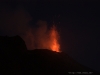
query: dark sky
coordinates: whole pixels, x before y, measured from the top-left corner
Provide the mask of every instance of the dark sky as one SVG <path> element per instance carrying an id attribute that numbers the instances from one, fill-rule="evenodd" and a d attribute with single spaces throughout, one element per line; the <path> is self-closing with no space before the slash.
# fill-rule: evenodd
<path id="1" fill-rule="evenodd" d="M 60 38 L 61 50 L 65 52 L 75 59 L 76 60 L 82 64 L 83 64 L 91 68 L 100 72 L 100 52 L 100 48 L 99 44 L 100 40 L 99 34 L 100 36 L 100 30 L 99 13 L 100 15 L 99 10 L 100 10 L 99 7 L 100 6 L 98 2 L 94 0 L 95 1 L 89 1 L 85 0 L 83 1 L 79 0 L 62 1 L 63 0 L 55 1 L 45 0 L 40 1 L 34 0 L 36 1 L 32 1 L 28 0 L 30 1 L 22 1 L 10 2 L 6 2 L 0 3 L 0 16 L 2 16 L 2 11 L 4 11 L 11 14 L 16 11 L 18 6 L 21 7 L 23 7 L 26 12 L 28 12 L 32 19 L 29 24 L 29 25 L 33 27 L 38 27 L 35 25 L 38 20 L 42 20 L 47 21 L 48 25 L 48 27 L 52 25 L 51 24 L 55 23 L 57 27 L 60 34 Z M 0 20 L 3 21 L 2 19 L 6 20 L 5 19 L 5 17 L 1 17 Z M 0 32 L 0 34 L 3 34 L 5 32 Z M 24 19 L 22 23 L 25 22 L 26 20 Z M 3 26 L 1 22 L 1 26 L 0 27 Z M 10 12 L 13 11 L 12 13 Z M 18 16 L 20 17 L 19 14 Z M 4 10 L 5 9 L 7 10 Z"/>

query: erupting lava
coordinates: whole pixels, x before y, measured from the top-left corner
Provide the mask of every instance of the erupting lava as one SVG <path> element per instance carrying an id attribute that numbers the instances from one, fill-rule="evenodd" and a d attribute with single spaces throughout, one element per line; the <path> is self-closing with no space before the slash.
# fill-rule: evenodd
<path id="1" fill-rule="evenodd" d="M 50 43 L 51 41 L 50 45 L 50 49 L 57 52 L 60 52 L 60 46 L 58 40 L 59 40 L 59 36 L 55 26 L 53 24 L 53 26 L 50 31 Z"/>
<path id="2" fill-rule="evenodd" d="M 59 36 L 58 32 L 54 24 L 49 30 L 47 27 L 47 25 L 45 21 L 39 21 L 37 25 L 39 26 L 39 27 L 35 29 L 36 28 L 32 29 L 31 28 L 26 32 L 27 33 L 21 36 L 24 40 L 27 46 L 28 51 L 29 50 L 40 49 L 46 49 L 51 50 L 56 52 L 60 52 Z"/>

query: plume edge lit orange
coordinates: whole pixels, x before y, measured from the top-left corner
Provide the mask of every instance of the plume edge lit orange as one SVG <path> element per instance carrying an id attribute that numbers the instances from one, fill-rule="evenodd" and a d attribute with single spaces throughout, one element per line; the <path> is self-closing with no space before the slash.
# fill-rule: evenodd
<path id="1" fill-rule="evenodd" d="M 59 39 L 59 35 L 57 30 L 55 26 L 54 24 L 50 31 L 50 36 L 51 42 L 52 42 L 50 47 L 52 51 L 60 52 L 60 48 Z"/>

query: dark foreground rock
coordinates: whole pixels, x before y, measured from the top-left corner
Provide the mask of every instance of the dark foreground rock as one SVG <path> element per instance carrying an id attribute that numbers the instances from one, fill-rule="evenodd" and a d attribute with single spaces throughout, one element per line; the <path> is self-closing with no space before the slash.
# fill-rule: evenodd
<path id="1" fill-rule="evenodd" d="M 49 74 L 54 75 L 58 75 L 73 74 L 73 73 L 78 74 L 86 74 L 84 73 L 93 74 L 99 74 L 99 73 L 89 68 L 87 68 L 87 67 L 80 64 L 66 54 L 62 52 L 60 53 L 54 52 L 50 50 L 44 49 L 27 50 L 26 45 L 25 47 L 25 42 L 18 36 L 14 36 L 16 37 L 0 37 L 0 68 L 1 70 L 0 75 L 13 75 L 11 74 L 16 75 L 25 75 L 23 74 L 31 75 L 29 74 L 35 75 L 39 74 L 40 75 L 47 75 Z"/>

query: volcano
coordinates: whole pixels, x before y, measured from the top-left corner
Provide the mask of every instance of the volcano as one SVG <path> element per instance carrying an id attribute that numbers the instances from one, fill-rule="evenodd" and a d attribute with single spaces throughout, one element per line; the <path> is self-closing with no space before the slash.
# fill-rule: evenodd
<path id="1" fill-rule="evenodd" d="M 73 74 L 99 74 L 99 73 L 83 65 L 82 65 L 74 60 L 73 58 L 69 57 L 66 53 L 62 52 L 58 52 L 46 49 L 41 49 L 27 50 L 27 48 L 25 44 L 25 43 L 22 38 L 18 36 L 10 37 L 4 36 L 0 36 L 0 68 L 1 70 L 0 75 L 8 74 L 9 75 L 9 74 L 18 75 L 30 74 L 37 75 L 37 74 L 42 75 L 54 74 L 54 75 Z"/>

